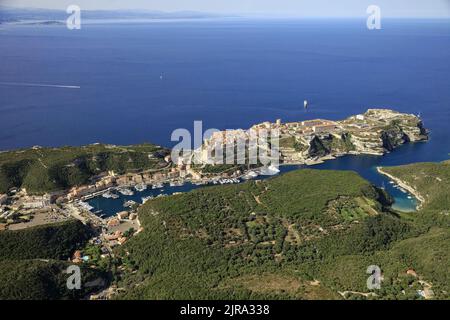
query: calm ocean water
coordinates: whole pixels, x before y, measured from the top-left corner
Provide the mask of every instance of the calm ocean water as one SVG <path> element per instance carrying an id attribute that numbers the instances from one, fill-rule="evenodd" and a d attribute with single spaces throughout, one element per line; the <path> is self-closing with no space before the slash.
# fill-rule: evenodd
<path id="1" fill-rule="evenodd" d="M 355 170 L 375 183 L 382 184 L 382 178 L 374 172 L 374 166 L 449 159 L 450 148 L 450 20 L 383 20 L 383 30 L 368 31 L 363 20 L 305 20 L 301 21 L 224 21 L 135 24 L 84 25 L 81 30 L 69 30 L 60 26 L 0 26 L 0 150 L 42 145 L 46 146 L 77 145 L 99 142 L 122 144 L 151 142 L 171 147 L 170 134 L 176 128 L 193 129 L 193 120 L 202 120 L 205 128 L 246 128 L 258 122 L 280 118 L 286 121 L 317 118 L 341 119 L 350 115 L 363 112 L 370 107 L 388 107 L 404 112 L 421 113 L 425 125 L 432 130 L 430 142 L 405 146 L 385 157 L 347 157 L 318 166 L 322 168 Z M 305 98 L 311 103 L 310 111 L 304 112 L 302 105 Z M 400 194 L 399 199 L 411 206 L 410 201 Z"/>

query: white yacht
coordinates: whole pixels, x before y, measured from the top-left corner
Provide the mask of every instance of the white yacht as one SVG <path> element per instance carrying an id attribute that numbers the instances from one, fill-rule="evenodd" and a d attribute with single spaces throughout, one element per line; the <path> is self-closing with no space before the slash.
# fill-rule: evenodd
<path id="1" fill-rule="evenodd" d="M 268 166 L 270 167 L 264 167 L 260 170 L 260 174 L 263 175 L 269 175 L 269 176 L 278 174 L 280 172 L 279 168 L 272 165 Z"/>
<path id="2" fill-rule="evenodd" d="M 136 191 L 141 192 L 147 190 L 147 185 L 143 183 L 139 184 L 134 187 Z"/>
<path id="3" fill-rule="evenodd" d="M 249 172 L 245 174 L 242 178 L 242 179 L 247 180 L 249 180 L 257 177 L 258 175 L 259 174 L 254 171 L 249 171 Z"/>
<path id="4" fill-rule="evenodd" d="M 88 210 L 86 211 L 90 211 L 95 208 L 93 207 L 86 202 L 80 201 L 79 204 L 82 208 Z"/>
<path id="5" fill-rule="evenodd" d="M 102 194 L 103 199 L 104 198 L 108 198 L 107 199 L 111 198 L 111 193 L 110 192 L 106 192 Z"/>
<path id="6" fill-rule="evenodd" d="M 126 201 L 123 206 L 126 207 L 130 207 L 138 203 L 134 202 L 136 201 L 128 200 L 130 201 Z"/>
<path id="7" fill-rule="evenodd" d="M 108 191 L 104 193 L 103 192 L 102 197 L 109 199 L 118 199 L 119 197 L 120 196 L 116 194 L 109 191 Z"/>
<path id="8" fill-rule="evenodd" d="M 123 195 L 130 196 L 134 195 L 134 192 L 132 190 L 125 188 L 119 188 L 118 191 L 120 193 Z"/>

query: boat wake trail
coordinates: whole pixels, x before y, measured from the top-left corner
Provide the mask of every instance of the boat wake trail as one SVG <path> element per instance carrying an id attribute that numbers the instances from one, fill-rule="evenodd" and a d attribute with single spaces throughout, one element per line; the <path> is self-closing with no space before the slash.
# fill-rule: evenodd
<path id="1" fill-rule="evenodd" d="M 78 86 L 65 85 L 49 84 L 29 83 L 9 82 L 0 82 L 0 85 L 7 86 L 17 86 L 36 87 L 45 87 L 56 88 L 75 89 L 79 89 L 82 87 Z"/>

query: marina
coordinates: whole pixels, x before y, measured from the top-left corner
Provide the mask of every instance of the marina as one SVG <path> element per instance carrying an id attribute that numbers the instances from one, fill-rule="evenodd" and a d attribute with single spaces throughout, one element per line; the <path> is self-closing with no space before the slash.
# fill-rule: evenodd
<path id="1" fill-rule="evenodd" d="M 418 200 L 408 192 L 383 175 L 379 174 L 376 170 L 377 160 L 381 158 L 377 156 L 359 155 L 349 155 L 311 166 L 305 165 L 282 165 L 278 168 L 270 168 L 271 173 L 275 173 L 275 175 L 267 175 L 261 174 L 269 172 L 259 169 L 251 170 L 245 173 L 239 178 L 212 178 L 208 181 L 204 180 L 200 181 L 172 181 L 164 184 L 160 183 L 144 190 L 123 194 L 123 190 L 128 190 L 120 187 L 117 189 L 122 191 L 118 198 L 97 196 L 87 201 L 88 205 L 92 207 L 91 211 L 96 211 L 100 210 L 105 217 L 109 217 L 124 210 L 124 203 L 131 204 L 130 200 L 138 204 L 143 204 L 153 199 L 158 197 L 188 192 L 199 188 L 217 185 L 221 185 L 241 183 L 250 180 L 261 180 L 265 179 L 294 170 L 305 168 L 328 170 L 351 170 L 356 171 L 366 179 L 377 186 L 386 190 L 394 198 L 395 202 L 393 208 L 400 211 L 409 212 L 415 211 L 418 204 Z M 402 147 L 398 151 L 405 150 L 408 147 Z M 385 156 L 384 160 L 391 155 Z"/>
<path id="2" fill-rule="evenodd" d="M 130 207 L 130 208 L 137 204 L 138 203 L 132 200 L 130 200 L 126 201 L 123 205 L 125 207 Z"/>
<path id="3" fill-rule="evenodd" d="M 6 0 L 0 4 L 1 63 L 0 88 L 3 132 L 0 136 L 0 164 L 1 300 L 89 300 L 191 301 L 238 300 L 230 312 L 234 315 L 252 313 L 251 299 L 266 301 L 261 315 L 277 316 L 269 301 L 356 300 L 444 300 L 449 298 L 450 231 L 448 227 L 450 183 L 449 73 L 450 39 L 448 0 L 436 0 L 434 5 L 422 4 L 361 4 L 286 4 L 251 1 L 243 3 L 169 3 L 148 0 L 140 9 L 125 9 L 133 4 L 79 3 L 67 8 L 41 0 L 29 6 L 22 0 Z M 161 310 L 171 318 L 187 316 L 222 316 L 223 310 L 198 304 Z M 79 12 L 82 8 L 83 31 L 66 31 L 80 28 Z M 114 311 L 134 309 L 118 306 Z"/>
<path id="4" fill-rule="evenodd" d="M 117 191 L 121 194 L 125 196 L 133 196 L 134 194 L 135 193 L 131 190 L 127 188 L 119 188 Z"/>
<path id="5" fill-rule="evenodd" d="M 84 209 L 88 211 L 90 211 L 94 209 L 94 207 L 89 204 L 89 203 L 81 201 L 79 201 L 78 204 Z M 100 208 L 99 210 L 101 210 Z"/>
<path id="6" fill-rule="evenodd" d="M 114 199 L 112 198 L 106 198 L 98 196 L 89 200 L 88 204 L 93 208 L 92 211 L 101 210 L 105 217 L 110 217 L 115 215 L 119 212 L 129 209 L 129 206 L 133 204 L 142 204 L 159 196 L 170 195 L 177 193 L 182 193 L 190 191 L 200 187 L 189 182 L 182 185 L 172 186 L 169 184 L 164 184 L 159 188 L 148 188 L 140 192 L 135 192 L 132 194 L 126 195 L 120 194 L 119 198 Z M 123 206 L 127 203 L 127 207 Z"/>
<path id="7" fill-rule="evenodd" d="M 104 198 L 109 199 L 118 199 L 120 196 L 112 192 L 108 191 L 102 194 L 103 199 Z"/>
<path id="8" fill-rule="evenodd" d="M 134 188 L 137 192 L 141 192 L 146 190 L 147 189 L 147 185 L 145 184 L 139 184 L 134 187 Z"/>

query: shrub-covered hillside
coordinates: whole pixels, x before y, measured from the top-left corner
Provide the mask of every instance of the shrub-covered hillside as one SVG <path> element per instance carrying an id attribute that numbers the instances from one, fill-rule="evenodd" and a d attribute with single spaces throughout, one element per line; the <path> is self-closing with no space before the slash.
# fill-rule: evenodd
<path id="1" fill-rule="evenodd" d="M 33 259 L 61 259 L 65 260 L 71 256 L 75 250 L 86 242 L 91 237 L 91 231 L 78 220 L 71 220 L 63 222 L 39 226 L 21 230 L 12 231 L 8 230 L 0 232 L 0 260 Z"/>
<path id="2" fill-rule="evenodd" d="M 427 240 L 427 229 L 399 217 L 386 208 L 391 202 L 389 197 L 353 172 L 310 170 L 304 169 L 263 181 L 252 181 L 238 185 L 202 188 L 189 193 L 149 201 L 138 214 L 145 229 L 132 239 L 118 252 L 126 269 L 119 284 L 128 290 L 121 298 L 170 299 L 247 299 L 252 298 L 313 299 L 362 298 L 372 297 L 366 286 L 368 266 L 375 264 L 382 268 L 385 279 L 383 290 L 375 292 L 378 298 L 400 297 L 417 298 L 415 286 L 420 286 L 418 280 L 405 277 L 407 269 L 417 267 L 426 279 L 442 281 L 436 274 L 440 270 L 420 269 L 422 257 L 407 250 L 403 241 L 414 238 L 419 244 Z"/>
<path id="3" fill-rule="evenodd" d="M 36 148 L 4 152 L 0 152 L 0 193 L 5 193 L 12 187 L 26 188 L 29 193 L 44 193 L 50 191 L 65 189 L 87 183 L 90 177 L 105 171 L 113 170 L 117 173 L 123 173 L 128 171 L 160 168 L 167 165 L 164 161 L 164 156 L 168 154 L 168 150 L 151 144 L 146 144 L 131 146 L 116 146 L 96 144 L 87 146 L 75 147 L 49 148 Z"/>
<path id="4" fill-rule="evenodd" d="M 419 192 L 425 200 L 421 208 L 421 214 L 416 217 L 428 225 L 437 225 L 450 227 L 450 161 L 445 161 L 440 163 L 419 163 L 395 167 L 386 167 L 382 170 L 398 178 Z"/>
<path id="5" fill-rule="evenodd" d="M 83 286 L 80 290 L 68 290 L 66 284 L 69 275 L 65 272 L 70 264 L 67 260 L 75 250 L 82 247 L 90 237 L 92 231 L 76 219 L 64 222 L 34 227 L 28 229 L 13 231 L 0 231 L 0 299 L 29 299 L 33 300 L 52 299 L 82 299 L 88 293 L 99 288 Z M 103 271 L 81 266 L 82 285 L 100 278 L 105 280 L 107 276 Z"/>
<path id="6" fill-rule="evenodd" d="M 82 299 L 95 288 L 83 286 L 78 290 L 69 290 L 66 285 L 67 279 L 70 275 L 66 273 L 69 263 L 60 261 L 50 260 L 0 260 L 0 300 L 50 300 L 73 299 Z M 93 282 L 100 278 L 106 276 L 97 270 L 85 267 L 81 267 L 82 283 L 86 283 Z"/>

